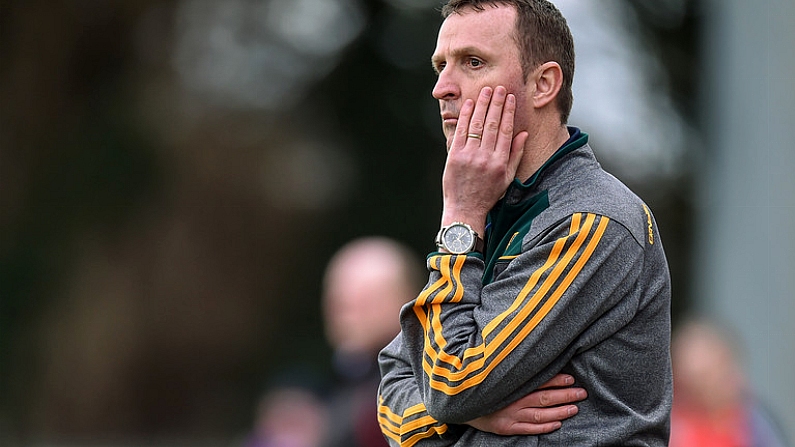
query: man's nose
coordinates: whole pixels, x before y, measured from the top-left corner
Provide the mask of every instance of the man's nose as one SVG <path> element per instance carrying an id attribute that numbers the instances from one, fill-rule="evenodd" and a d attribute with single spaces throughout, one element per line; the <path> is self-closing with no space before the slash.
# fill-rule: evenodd
<path id="1" fill-rule="evenodd" d="M 439 74 L 435 85 L 432 92 L 432 96 L 437 100 L 448 99 L 457 99 L 460 95 L 460 90 L 457 82 L 455 82 L 454 76 L 450 70 L 445 69 Z"/>

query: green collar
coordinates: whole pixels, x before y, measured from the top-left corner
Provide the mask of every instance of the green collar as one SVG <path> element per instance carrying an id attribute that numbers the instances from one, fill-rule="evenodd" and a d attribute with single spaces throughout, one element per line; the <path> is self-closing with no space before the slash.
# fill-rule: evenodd
<path id="1" fill-rule="evenodd" d="M 515 179 L 509 187 L 505 197 L 498 202 L 488 215 L 486 231 L 487 245 L 484 259 L 487 266 L 483 279 L 485 285 L 492 280 L 495 264 L 501 259 L 507 262 L 521 251 L 521 244 L 522 240 L 529 230 L 532 220 L 550 206 L 547 191 L 541 191 L 529 197 L 521 192 L 527 192 L 533 188 L 544 170 L 549 166 L 562 158 L 569 153 L 585 145 L 588 141 L 588 135 L 573 127 L 569 127 L 570 139 L 559 149 L 525 182 Z M 509 196 L 523 198 L 517 202 L 505 199 Z M 509 194 L 511 190 L 518 190 L 520 194 Z"/>
<path id="2" fill-rule="evenodd" d="M 546 168 L 574 150 L 581 147 L 587 143 L 589 138 L 588 134 L 583 132 L 578 128 L 570 126 L 568 129 L 570 134 L 570 138 L 529 178 L 524 182 L 522 182 L 518 179 L 514 179 L 511 187 L 522 189 L 527 189 L 534 185 L 540 175 Z"/>

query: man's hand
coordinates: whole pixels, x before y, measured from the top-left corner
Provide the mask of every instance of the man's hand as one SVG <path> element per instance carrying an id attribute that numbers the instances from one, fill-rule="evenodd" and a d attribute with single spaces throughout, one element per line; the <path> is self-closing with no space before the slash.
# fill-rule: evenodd
<path id="1" fill-rule="evenodd" d="M 507 93 L 505 87 L 499 86 L 495 88 L 483 87 L 476 102 L 467 98 L 461 109 L 456 129 L 450 145 L 442 183 L 444 204 L 442 226 L 457 221 L 467 223 L 483 236 L 486 215 L 503 194 L 515 177 L 529 133 L 523 131 L 514 136 L 514 117 L 517 105 L 515 96 Z"/>
<path id="2" fill-rule="evenodd" d="M 558 374 L 535 391 L 497 412 L 468 422 L 469 425 L 479 430 L 500 435 L 532 435 L 549 433 L 558 429 L 562 426 L 562 421 L 578 413 L 578 407 L 570 404 L 583 400 L 587 397 L 587 392 L 581 388 L 559 388 L 570 387 L 574 382 L 573 377 L 563 374 Z"/>

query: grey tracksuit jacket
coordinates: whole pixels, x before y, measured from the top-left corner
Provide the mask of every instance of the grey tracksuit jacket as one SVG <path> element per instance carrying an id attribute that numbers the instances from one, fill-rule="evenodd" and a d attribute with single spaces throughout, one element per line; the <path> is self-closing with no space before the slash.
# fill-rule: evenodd
<path id="1" fill-rule="evenodd" d="M 535 175 L 523 183 L 515 181 L 489 215 L 485 254 L 453 255 L 432 252 L 426 261 L 431 276 L 422 293 L 400 311 L 402 331 L 380 354 L 379 423 L 392 446 L 665 446 L 668 442 L 672 386 L 670 358 L 670 275 L 655 220 L 648 207 L 628 188 L 601 168 L 587 142 L 588 135 L 569 127 L 571 138 Z M 500 436 L 477 430 L 463 423 L 489 414 L 530 393 L 559 372 L 570 373 L 589 394 L 577 415 L 563 422 L 562 428 L 550 434 L 534 436 Z"/>

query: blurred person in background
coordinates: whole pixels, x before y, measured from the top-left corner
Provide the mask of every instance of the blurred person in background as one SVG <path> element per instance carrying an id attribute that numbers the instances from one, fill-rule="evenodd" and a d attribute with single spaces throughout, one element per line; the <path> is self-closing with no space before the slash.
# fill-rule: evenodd
<path id="1" fill-rule="evenodd" d="M 675 333 L 672 344 L 672 356 L 674 380 L 674 397 L 672 415 L 670 447 L 783 447 L 787 445 L 781 433 L 753 396 L 742 367 L 737 343 L 734 343 L 726 330 L 711 321 L 694 319 L 683 324 Z"/>
<path id="2" fill-rule="evenodd" d="M 341 247 L 330 260 L 324 276 L 322 302 L 326 336 L 333 350 L 333 367 L 336 379 L 331 391 L 329 437 L 324 447 L 371 447 L 388 446 L 377 424 L 376 394 L 380 377 L 377 360 L 378 352 L 400 331 L 398 318 L 401 306 L 411 300 L 422 287 L 424 278 L 421 260 L 402 244 L 389 238 L 373 236 L 356 239 Z"/>
<path id="3" fill-rule="evenodd" d="M 322 441 L 326 436 L 328 425 L 328 413 L 325 403 L 317 393 L 308 387 L 293 385 L 285 385 L 272 388 L 260 400 L 255 416 L 253 433 L 243 442 L 243 447 L 322 447 Z"/>

